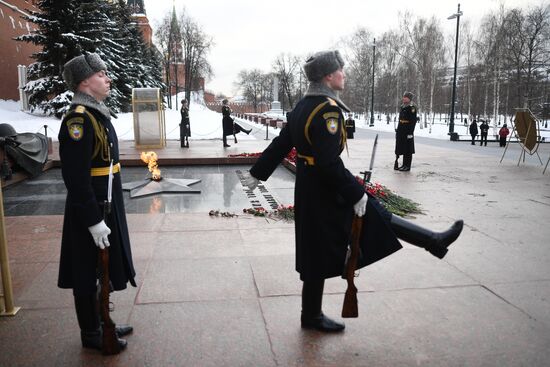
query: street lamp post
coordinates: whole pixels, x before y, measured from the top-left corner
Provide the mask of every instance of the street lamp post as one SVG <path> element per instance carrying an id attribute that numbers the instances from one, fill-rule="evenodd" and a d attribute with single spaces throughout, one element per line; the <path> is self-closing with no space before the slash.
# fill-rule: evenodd
<path id="1" fill-rule="evenodd" d="M 447 19 L 452 19 L 456 18 L 457 20 L 456 35 L 455 48 L 454 71 L 453 84 L 452 89 L 451 112 L 449 127 L 449 135 L 454 132 L 454 120 L 455 104 L 456 86 L 457 64 L 458 45 L 459 31 L 459 23 L 460 17 L 463 13 L 460 10 L 460 4 L 458 4 L 458 8 L 457 13 L 451 15 Z"/>
<path id="2" fill-rule="evenodd" d="M 371 95 L 371 114 L 370 125 L 368 126 L 374 126 L 374 93 L 375 73 L 375 53 L 376 41 L 374 37 L 373 42 L 373 53 L 372 74 Z"/>

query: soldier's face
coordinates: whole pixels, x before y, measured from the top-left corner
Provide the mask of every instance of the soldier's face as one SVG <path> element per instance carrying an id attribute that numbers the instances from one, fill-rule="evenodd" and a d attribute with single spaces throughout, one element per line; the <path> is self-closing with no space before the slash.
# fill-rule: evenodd
<path id="1" fill-rule="evenodd" d="M 98 101 L 102 101 L 108 96 L 110 92 L 110 88 L 111 80 L 107 75 L 105 71 L 101 70 L 83 81 L 82 84 L 85 90 L 83 91 L 94 97 Z"/>
<path id="2" fill-rule="evenodd" d="M 404 96 L 403 96 L 402 100 L 403 104 L 408 104 L 410 103 L 410 99 L 408 97 Z"/>
<path id="3" fill-rule="evenodd" d="M 339 69 L 326 76 L 328 84 L 328 85 L 331 89 L 335 90 L 340 91 L 344 90 L 345 79 L 345 75 L 343 71 L 343 69 Z"/>

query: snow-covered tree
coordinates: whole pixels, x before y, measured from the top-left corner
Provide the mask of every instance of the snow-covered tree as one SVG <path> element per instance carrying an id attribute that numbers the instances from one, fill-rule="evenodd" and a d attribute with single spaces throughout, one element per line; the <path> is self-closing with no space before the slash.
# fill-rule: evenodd
<path id="1" fill-rule="evenodd" d="M 39 12 L 29 11 L 30 15 L 25 19 L 38 25 L 37 31 L 17 38 L 19 40 L 33 43 L 42 47 L 41 51 L 32 56 L 37 61 L 29 67 L 28 82 L 24 89 L 31 94 L 29 100 L 32 111 L 61 116 L 70 104 L 72 92 L 68 91 L 62 77 L 63 66 L 68 60 L 85 52 L 97 52 L 106 63 L 112 81 L 112 89 L 110 97 L 106 102 L 115 112 L 131 110 L 131 89 L 135 87 L 162 87 L 160 70 L 161 65 L 155 52 L 145 45 L 141 33 L 130 16 L 130 11 L 123 0 L 114 3 L 104 0 L 40 0 L 37 4 Z"/>

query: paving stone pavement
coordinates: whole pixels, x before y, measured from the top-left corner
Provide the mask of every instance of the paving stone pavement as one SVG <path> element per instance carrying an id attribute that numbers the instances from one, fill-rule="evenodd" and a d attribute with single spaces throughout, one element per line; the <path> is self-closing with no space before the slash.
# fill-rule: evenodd
<path id="1" fill-rule="evenodd" d="M 82 349 L 70 291 L 56 288 L 62 219 L 57 202 L 64 197 L 54 170 L 48 180 L 39 178 L 4 189 L 5 208 L 12 210 L 5 221 L 16 305 L 23 307 L 15 317 L 0 317 L 0 366 L 452 366 L 547 366 L 550 360 L 550 225 L 550 171 L 543 175 L 539 159 L 529 156 L 518 167 L 519 149 L 516 143 L 499 164 L 502 150 L 497 143 L 484 148 L 458 142 L 434 142 L 418 138 L 411 172 L 393 172 L 393 135 L 381 133 L 373 180 L 421 204 L 425 213 L 414 218 L 417 223 L 440 231 L 461 217 L 465 222 L 464 232 L 442 261 L 404 242 L 404 248 L 392 256 L 361 271 L 356 283 L 359 290 L 359 319 L 347 319 L 345 332 L 333 336 L 299 328 L 301 282 L 294 268 L 294 224 L 243 215 L 233 218 L 208 217 L 208 208 L 238 211 L 248 200 L 233 171 L 201 166 L 193 174 L 206 177 L 202 192 L 208 199 L 183 200 L 176 195 L 159 195 L 134 206 L 127 196 L 128 215 L 138 286 L 113 294 L 115 322 L 132 324 L 136 330 L 128 338 L 128 349 L 117 356 L 105 357 L 96 352 Z M 177 141 L 169 144 L 170 154 L 200 158 L 261 151 L 270 141 L 243 141 L 227 150 L 221 149 L 221 141 L 191 141 L 191 149 L 178 154 Z M 346 165 L 354 174 L 365 168 L 370 160 L 373 133 L 349 141 L 349 155 L 342 153 Z M 328 279 L 325 289 L 324 312 L 339 317 L 346 285 L 341 278 Z M 265 184 L 286 205 L 292 198 L 292 176 L 282 167 L 279 175 Z M 542 144 L 538 152 L 545 164 L 550 154 L 550 144 Z M 178 169 L 171 167 L 165 171 L 176 176 Z M 53 214 L 35 208 L 46 205 Z M 130 155 L 131 143 L 126 143 Z"/>

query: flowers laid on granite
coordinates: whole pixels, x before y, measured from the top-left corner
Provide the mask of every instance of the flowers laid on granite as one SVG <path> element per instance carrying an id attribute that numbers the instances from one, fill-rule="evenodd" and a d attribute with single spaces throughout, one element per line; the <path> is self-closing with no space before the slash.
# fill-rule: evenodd
<path id="1" fill-rule="evenodd" d="M 281 205 L 276 209 L 271 211 L 267 210 L 262 207 L 254 208 L 247 208 L 243 209 L 243 214 L 248 214 L 259 217 L 265 217 L 271 219 L 277 220 L 292 221 L 294 220 L 294 207 L 291 205 L 287 206 Z M 225 217 L 227 218 L 238 217 L 238 215 L 234 213 L 229 212 L 225 212 L 217 210 L 209 210 L 209 216 L 216 217 Z"/>
<path id="2" fill-rule="evenodd" d="M 256 208 L 249 208 L 243 209 L 243 213 L 250 214 L 254 216 L 265 217 L 273 219 L 288 221 L 294 221 L 294 207 L 291 205 L 287 206 L 281 205 L 277 209 L 270 211 L 266 210 L 262 207 Z"/>
<path id="3" fill-rule="evenodd" d="M 222 217 L 228 217 L 228 218 L 232 217 L 236 217 L 239 215 L 229 212 L 225 212 L 217 210 L 210 210 L 209 212 L 209 216 Z"/>
<path id="4" fill-rule="evenodd" d="M 419 204 L 411 200 L 398 195 L 383 185 L 376 183 L 368 182 L 366 186 L 366 191 L 373 196 L 377 198 L 382 205 L 389 211 L 394 214 L 401 216 L 405 216 L 413 214 L 421 214 L 422 212 Z M 357 176 L 356 177 L 357 181 L 363 186 L 363 179 Z"/>
<path id="5" fill-rule="evenodd" d="M 233 154 L 229 154 L 228 157 L 260 157 L 262 153 L 260 152 L 252 153 L 248 153 L 244 152 L 246 153 Z"/>

